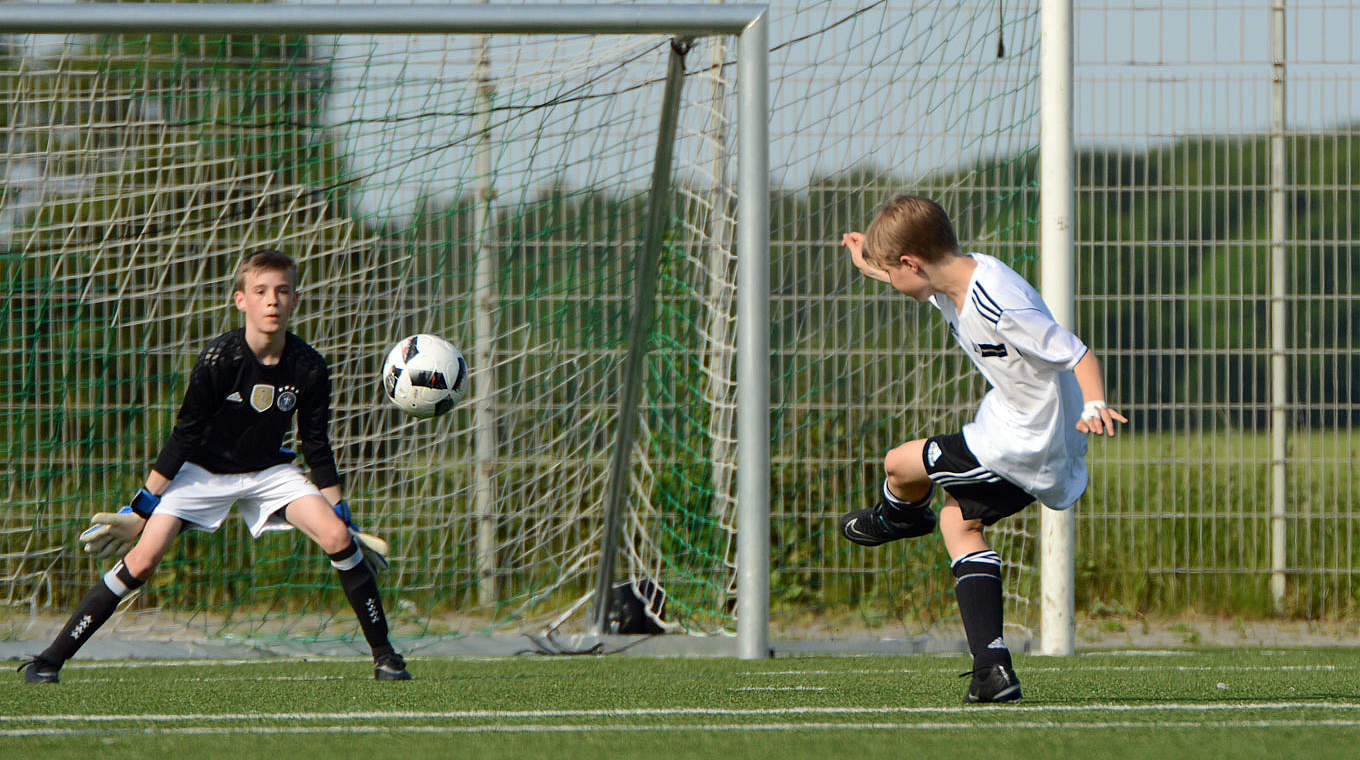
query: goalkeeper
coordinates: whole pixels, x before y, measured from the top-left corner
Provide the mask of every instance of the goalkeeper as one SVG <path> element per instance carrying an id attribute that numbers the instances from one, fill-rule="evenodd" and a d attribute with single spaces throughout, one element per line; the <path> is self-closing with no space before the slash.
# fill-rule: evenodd
<path id="1" fill-rule="evenodd" d="M 57 682 L 59 670 L 112 614 L 120 600 L 144 584 L 180 532 L 187 529 L 213 532 L 222 525 L 234 503 L 254 538 L 269 530 L 297 528 L 326 551 L 373 653 L 377 680 L 409 680 L 404 660 L 392 647 L 375 576 L 386 564 L 386 546 L 378 539 L 359 533 L 342 498 L 340 480 L 328 436 L 330 383 L 328 367 L 320 354 L 286 328 L 298 298 L 295 283 L 297 268 L 290 256 L 262 248 L 244 256 L 234 276 L 233 301 L 244 317 L 244 326 L 215 338 L 204 348 L 192 370 L 178 418 L 143 487 L 121 512 L 96 514 L 81 539 L 86 551 L 100 557 L 122 557 L 89 591 L 48 648 L 19 667 L 27 682 Z M 310 471 L 310 482 L 293 462 L 294 454 L 281 446 L 296 413 L 299 442 Z"/>

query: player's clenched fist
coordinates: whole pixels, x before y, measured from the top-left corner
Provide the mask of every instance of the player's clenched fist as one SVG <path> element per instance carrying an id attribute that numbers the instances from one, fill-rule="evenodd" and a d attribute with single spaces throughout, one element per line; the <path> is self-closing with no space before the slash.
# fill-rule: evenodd
<path id="1" fill-rule="evenodd" d="M 850 232 L 843 235 L 841 244 L 849 249 L 852 262 L 860 272 L 866 276 L 879 281 L 886 282 L 890 281 L 888 274 L 884 271 L 875 267 L 867 262 L 864 256 L 865 234 L 857 232 Z"/>

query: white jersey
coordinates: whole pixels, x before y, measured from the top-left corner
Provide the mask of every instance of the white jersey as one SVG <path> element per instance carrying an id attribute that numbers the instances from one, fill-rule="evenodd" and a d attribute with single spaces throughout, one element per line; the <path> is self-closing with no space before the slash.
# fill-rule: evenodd
<path id="1" fill-rule="evenodd" d="M 946 294 L 933 294 L 929 300 L 941 312 L 960 345 L 992 387 L 982 401 L 974 420 L 964 426 L 962 434 L 980 464 L 1023 488 L 1047 506 L 1064 510 L 1074 504 L 1087 487 L 1086 436 L 1075 429 L 1083 408 L 1083 397 L 1072 370 L 1088 350 L 1079 338 L 1057 323 L 1035 289 L 1010 267 L 990 256 L 973 252 L 976 265 L 961 312 Z"/>

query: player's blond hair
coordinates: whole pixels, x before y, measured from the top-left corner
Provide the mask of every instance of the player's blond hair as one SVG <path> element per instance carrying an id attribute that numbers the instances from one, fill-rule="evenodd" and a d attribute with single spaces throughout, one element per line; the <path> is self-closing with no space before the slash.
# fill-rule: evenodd
<path id="1" fill-rule="evenodd" d="M 274 249 L 260 248 L 246 254 L 239 263 L 234 275 L 233 292 L 244 292 L 247 275 L 270 270 L 286 272 L 290 281 L 296 284 L 297 264 L 290 256 Z"/>
<path id="2" fill-rule="evenodd" d="M 936 263 L 959 251 L 958 242 L 948 215 L 940 205 L 924 197 L 900 193 L 884 203 L 867 229 L 864 256 L 867 261 L 880 267 L 899 266 L 901 255 L 912 254 L 929 263 Z"/>

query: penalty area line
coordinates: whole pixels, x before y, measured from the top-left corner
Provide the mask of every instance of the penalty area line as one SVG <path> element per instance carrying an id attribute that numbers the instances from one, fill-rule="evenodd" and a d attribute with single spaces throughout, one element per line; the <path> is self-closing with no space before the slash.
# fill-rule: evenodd
<path id="1" fill-rule="evenodd" d="M 318 726 L 154 727 L 131 729 L 63 729 L 45 728 L 0 730 L 0 737 L 11 738 L 98 735 L 261 735 L 284 734 L 497 734 L 631 732 L 769 732 L 880 730 L 884 731 L 993 730 L 1010 730 L 1245 729 L 1360 727 L 1360 720 L 1251 720 L 1247 721 L 1129 721 L 1067 722 L 1033 721 L 985 723 L 963 721 L 840 723 L 764 723 L 742 724 L 713 723 L 699 724 L 538 724 L 463 726 L 429 725 L 403 726 L 356 724 Z"/>
<path id="2" fill-rule="evenodd" d="M 172 677 L 169 681 L 173 683 L 210 683 L 227 682 L 236 683 L 259 682 L 307 682 L 352 680 L 352 678 L 336 675 L 332 676 L 316 675 L 314 676 L 220 676 L 190 677 Z M 130 678 L 110 677 L 76 678 L 75 683 L 85 684 L 94 683 L 129 683 L 135 680 Z"/>
<path id="3" fill-rule="evenodd" d="M 0 724 L 33 723 L 135 723 L 292 721 L 325 722 L 336 720 L 486 720 L 580 718 L 693 717 L 754 717 L 864 715 L 953 715 L 994 716 L 1003 711 L 987 711 L 984 707 L 959 705 L 946 707 L 872 706 L 811 706 L 779 708 L 640 708 L 552 710 L 371 711 L 311 713 L 121 714 L 64 714 L 0 715 Z M 1006 705 L 1003 712 L 1010 714 L 1139 713 L 1159 711 L 1176 712 L 1219 712 L 1292 710 L 1359 711 L 1360 703 L 1296 702 L 1238 702 L 1053 705 Z"/>
<path id="4" fill-rule="evenodd" d="M 1360 669 L 1360 665 L 1336 665 L 1328 664 L 1253 666 L 1189 665 L 1079 665 L 1069 666 L 1026 666 L 1018 670 L 1023 673 L 1052 672 L 1059 673 L 1110 672 L 1222 672 L 1230 674 L 1236 672 L 1330 672 Z M 917 675 L 956 674 L 959 668 L 881 668 L 834 670 L 826 669 L 804 670 L 744 671 L 733 674 L 740 677 L 840 675 Z"/>
<path id="5" fill-rule="evenodd" d="M 368 656 L 348 655 L 304 655 L 300 656 L 272 655 L 249 659 L 244 658 L 236 659 L 148 659 L 117 661 L 102 661 L 68 662 L 63 665 L 63 670 L 96 669 L 121 669 L 216 666 L 273 666 L 285 660 L 292 664 L 315 664 L 361 662 L 371 662 L 372 658 Z"/>

